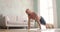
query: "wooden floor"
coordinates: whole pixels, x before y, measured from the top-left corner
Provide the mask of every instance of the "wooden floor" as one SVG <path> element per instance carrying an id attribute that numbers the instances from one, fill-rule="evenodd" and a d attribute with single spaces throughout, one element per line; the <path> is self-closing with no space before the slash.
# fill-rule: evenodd
<path id="1" fill-rule="evenodd" d="M 34 29 L 29 29 L 31 30 L 25 29 L 0 29 L 0 32 L 57 32 L 57 29 L 56 31 L 53 29 L 44 30 Z M 60 30 L 58 31 L 59 32 L 60 32 Z"/>
<path id="2" fill-rule="evenodd" d="M 20 29 L 0 29 L 0 32 L 36 32 L 36 30 L 32 30 Z"/>

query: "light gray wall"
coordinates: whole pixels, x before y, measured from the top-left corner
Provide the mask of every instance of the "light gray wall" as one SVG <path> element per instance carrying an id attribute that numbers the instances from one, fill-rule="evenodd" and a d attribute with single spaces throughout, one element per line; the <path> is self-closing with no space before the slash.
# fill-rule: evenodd
<path id="1" fill-rule="evenodd" d="M 17 16 L 21 18 L 22 18 L 26 19 L 27 17 L 27 16 L 25 12 L 26 9 L 28 8 L 35 11 L 37 14 L 38 10 L 38 1 L 36 0 L 28 0 L 30 1 L 26 0 L 27 1 L 21 0 L 0 0 L 0 14 L 2 14 L 6 16 L 15 16 L 13 17 Z M 34 2 L 34 3 L 33 4 L 33 2 Z M 36 23 L 35 22 L 35 24 L 36 24 Z"/>
<path id="2" fill-rule="evenodd" d="M 56 0 L 57 8 L 57 19 L 58 21 L 57 20 L 58 26 L 59 29 L 60 27 L 60 0 Z"/>
<path id="3" fill-rule="evenodd" d="M 20 9 L 21 6 L 18 1 L 14 0 L 16 1 L 12 0 L 0 0 L 0 13 L 1 13 L 5 15 L 9 15 L 7 14 L 11 15 L 15 15 L 14 14 L 16 15 L 21 13 L 20 12 L 21 7 Z M 18 4 L 17 5 L 17 3 L 18 3 Z"/>
<path id="4" fill-rule="evenodd" d="M 28 9 L 26 8 L 33 9 L 33 1 L 31 0 L 27 1 L 27 0 L 26 1 L 22 0 L 0 0 L 0 14 L 7 15 L 11 16 L 12 15 L 18 16 L 26 19 L 27 17 L 26 12 L 25 14 L 25 10 Z"/>

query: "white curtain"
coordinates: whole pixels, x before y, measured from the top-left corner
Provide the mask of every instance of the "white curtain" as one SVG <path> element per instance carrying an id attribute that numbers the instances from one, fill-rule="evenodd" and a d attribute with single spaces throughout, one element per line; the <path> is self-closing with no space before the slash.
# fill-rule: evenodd
<path id="1" fill-rule="evenodd" d="M 44 17 L 44 18 L 47 24 L 48 23 L 53 24 L 54 20 L 53 22 L 53 7 L 52 0 L 40 0 L 40 16 Z"/>
<path id="2" fill-rule="evenodd" d="M 45 19 L 46 23 L 53 24 L 54 24 L 53 13 L 53 1 L 51 0 L 40 0 L 40 16 L 41 16 Z M 44 25 L 42 25 L 41 29 L 42 27 L 42 29 L 46 29 Z"/>

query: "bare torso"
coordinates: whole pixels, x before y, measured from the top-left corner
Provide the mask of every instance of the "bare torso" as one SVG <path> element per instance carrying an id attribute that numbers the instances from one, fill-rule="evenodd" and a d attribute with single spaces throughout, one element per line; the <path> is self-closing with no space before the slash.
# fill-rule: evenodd
<path id="1" fill-rule="evenodd" d="M 28 14 L 28 18 L 35 20 L 39 19 L 38 18 L 38 15 L 37 14 L 33 12 L 34 13 Z"/>

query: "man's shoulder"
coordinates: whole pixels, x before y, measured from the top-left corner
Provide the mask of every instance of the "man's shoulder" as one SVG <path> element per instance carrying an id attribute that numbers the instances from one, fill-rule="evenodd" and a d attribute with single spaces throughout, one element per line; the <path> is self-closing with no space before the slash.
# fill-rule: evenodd
<path id="1" fill-rule="evenodd" d="M 34 12 L 33 13 L 34 15 L 38 15 Z"/>

